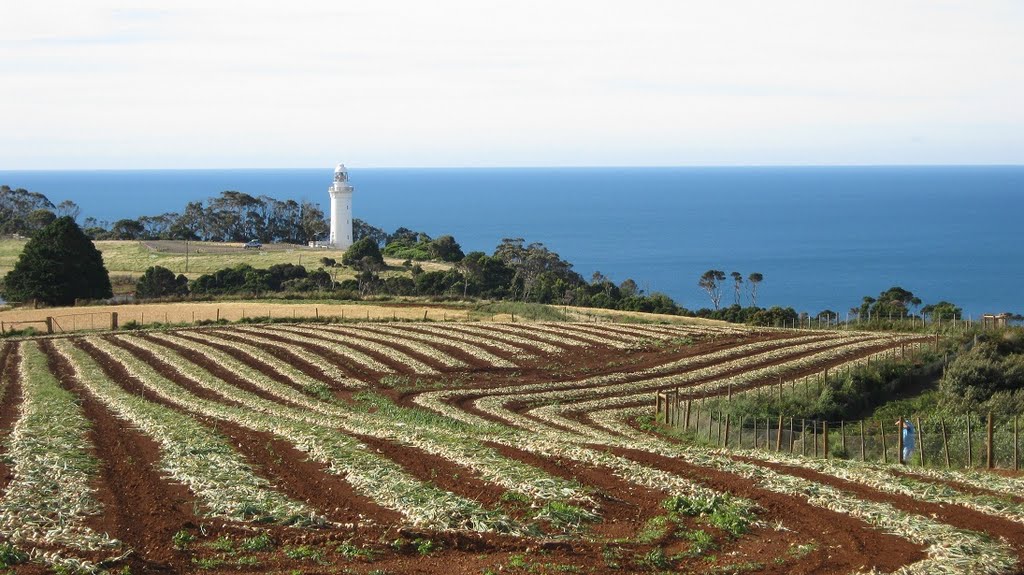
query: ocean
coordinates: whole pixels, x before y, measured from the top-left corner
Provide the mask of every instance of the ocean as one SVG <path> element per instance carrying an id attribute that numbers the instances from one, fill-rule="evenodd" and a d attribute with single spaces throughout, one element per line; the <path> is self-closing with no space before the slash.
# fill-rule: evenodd
<path id="1" fill-rule="evenodd" d="M 400 169 L 350 169 L 354 216 L 389 231 L 402 226 L 433 235 L 453 234 L 465 251 L 492 251 L 504 237 L 518 237 L 542 243 L 574 264 L 574 269 L 588 279 L 597 270 L 617 282 L 632 277 L 644 291 L 662 291 L 690 309 L 712 306 L 696 282 L 705 269 L 763 273 L 757 304 L 790 306 L 814 314 L 826 308 L 843 313 L 895 284 L 911 290 L 927 304 L 947 299 L 974 317 L 987 312 L 1024 312 L 1024 235 L 1018 219 L 1024 211 L 1024 166 L 951 167 L 808 167 Z M 81 206 L 80 222 L 88 216 L 107 221 L 182 210 L 186 202 L 206 199 L 226 190 L 317 202 L 327 212 L 333 165 L 320 169 L 163 170 L 113 171 L 0 171 L 0 183 L 43 193 L 55 203 L 69 199 Z M 733 302 L 731 284 L 724 291 L 723 306 Z"/>

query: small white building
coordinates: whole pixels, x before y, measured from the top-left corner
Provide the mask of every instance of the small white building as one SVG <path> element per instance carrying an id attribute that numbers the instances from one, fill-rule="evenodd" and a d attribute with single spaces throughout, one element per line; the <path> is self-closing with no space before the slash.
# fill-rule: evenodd
<path id="1" fill-rule="evenodd" d="M 353 244 L 352 207 L 352 199 L 353 187 L 349 184 L 347 170 L 343 164 L 338 164 L 334 172 L 333 183 L 329 190 L 331 200 L 330 215 L 330 233 L 329 244 L 340 249 L 346 249 Z"/>

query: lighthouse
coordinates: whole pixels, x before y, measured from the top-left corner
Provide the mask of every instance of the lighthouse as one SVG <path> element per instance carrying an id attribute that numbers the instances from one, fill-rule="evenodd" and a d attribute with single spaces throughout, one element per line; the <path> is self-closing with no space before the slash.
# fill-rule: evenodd
<path id="1" fill-rule="evenodd" d="M 353 244 L 352 217 L 351 205 L 353 188 L 349 183 L 347 170 L 343 164 L 338 164 L 335 169 L 333 183 L 329 190 L 331 200 L 330 217 L 330 237 L 329 242 L 332 246 L 342 249 L 346 249 Z"/>

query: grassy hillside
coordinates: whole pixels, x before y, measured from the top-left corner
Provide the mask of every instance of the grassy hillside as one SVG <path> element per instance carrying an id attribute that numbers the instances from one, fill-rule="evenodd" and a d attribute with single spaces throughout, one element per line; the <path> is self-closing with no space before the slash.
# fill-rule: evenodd
<path id="1" fill-rule="evenodd" d="M 96 246 L 102 253 L 108 271 L 113 275 L 139 276 L 149 267 L 159 265 L 192 278 L 224 268 L 244 263 L 257 268 L 266 268 L 276 264 L 291 263 L 313 269 L 320 267 L 320 259 L 325 257 L 341 260 L 342 250 L 311 248 L 303 246 L 280 244 L 269 245 L 260 250 L 244 250 L 241 243 L 189 242 L 187 255 L 188 265 L 186 274 L 186 251 L 184 241 L 97 241 Z M 1 239 L 0 244 L 0 274 L 5 274 L 12 269 L 27 240 Z M 383 273 L 383 277 L 404 271 L 399 260 L 388 260 L 389 270 Z M 427 271 L 446 268 L 450 265 L 427 262 L 420 264 Z M 338 280 L 355 276 L 350 269 L 339 270 Z"/>

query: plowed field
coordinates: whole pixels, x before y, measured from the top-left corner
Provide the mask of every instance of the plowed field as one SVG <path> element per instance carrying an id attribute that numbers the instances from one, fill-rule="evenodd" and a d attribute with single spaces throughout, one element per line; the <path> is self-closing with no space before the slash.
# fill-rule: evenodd
<path id="1" fill-rule="evenodd" d="M 1024 553 L 1024 477 L 806 459 L 769 450 L 723 451 L 683 446 L 637 426 L 636 416 L 652 413 L 655 392 L 679 389 L 691 396 L 711 396 L 847 365 L 921 343 L 912 337 L 860 332 L 812 332 L 676 325 L 542 323 L 395 323 L 223 327 L 6 341 L 0 349 L 0 562 L 25 573 L 67 570 L 145 573 L 636 573 L 684 572 L 707 573 L 1018 573 Z"/>

